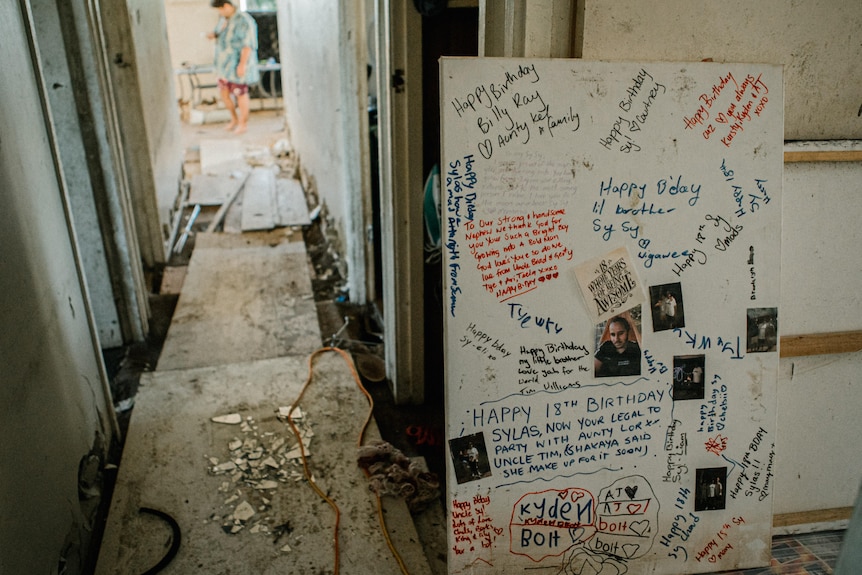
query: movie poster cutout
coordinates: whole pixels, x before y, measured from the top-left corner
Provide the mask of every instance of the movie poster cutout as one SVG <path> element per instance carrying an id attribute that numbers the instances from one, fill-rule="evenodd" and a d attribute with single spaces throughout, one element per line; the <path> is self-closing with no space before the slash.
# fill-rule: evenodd
<path id="1" fill-rule="evenodd" d="M 443 226 L 449 572 L 487 574 L 529 572 L 610 574 L 701 573 L 768 565 L 770 551 L 778 346 L 778 319 L 783 153 L 782 79 L 780 67 L 760 64 L 587 62 L 577 60 L 445 58 L 441 60 L 441 219 Z"/>

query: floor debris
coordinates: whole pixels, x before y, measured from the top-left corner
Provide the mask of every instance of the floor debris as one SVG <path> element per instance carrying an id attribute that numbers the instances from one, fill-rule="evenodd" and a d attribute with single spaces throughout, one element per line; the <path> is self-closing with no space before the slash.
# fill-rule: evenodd
<path id="1" fill-rule="evenodd" d="M 263 431 L 253 416 L 242 414 L 238 412 L 210 417 L 213 423 L 240 425 L 241 436 L 234 436 L 226 442 L 226 450 L 221 457 L 207 456 L 209 474 L 229 476 L 229 481 L 222 481 L 218 491 L 232 494 L 224 500 L 225 509 L 214 512 L 212 519 L 220 522 L 225 533 L 235 535 L 239 533 L 254 520 L 248 531 L 252 533 L 279 537 L 285 533 L 284 523 L 281 527 L 275 527 L 277 519 L 266 514 L 271 508 L 271 498 L 286 484 L 305 480 L 300 470 L 302 449 L 307 457 L 311 455 L 309 450 L 313 433 L 305 413 L 298 406 L 292 410 L 292 418 L 299 431 L 303 450 L 287 424 L 292 407 L 277 407 L 273 420 L 284 425 L 282 429 L 274 431 L 270 429 Z M 281 548 L 285 553 L 291 549 L 287 544 Z"/>
<path id="2" fill-rule="evenodd" d="M 440 497 L 440 483 L 435 474 L 429 472 L 389 443 L 383 441 L 361 446 L 358 451 L 358 465 L 369 473 L 369 489 L 380 495 L 388 494 L 403 497 L 411 511 L 418 512 Z"/>
<path id="3" fill-rule="evenodd" d="M 236 413 L 212 417 L 212 421 L 216 423 L 229 424 L 238 424 L 242 422 L 242 418 L 240 414 Z"/>

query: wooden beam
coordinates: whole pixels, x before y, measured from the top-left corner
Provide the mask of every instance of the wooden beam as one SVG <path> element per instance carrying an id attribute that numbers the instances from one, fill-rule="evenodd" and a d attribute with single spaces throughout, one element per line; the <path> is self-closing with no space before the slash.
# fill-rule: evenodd
<path id="1" fill-rule="evenodd" d="M 793 357 L 828 354 L 850 353 L 862 350 L 862 331 L 838 332 L 788 336 L 782 336 L 780 342 L 780 357 Z"/>
<path id="2" fill-rule="evenodd" d="M 841 507 L 819 510 L 781 514 L 777 514 L 773 516 L 773 527 L 785 527 L 795 525 L 830 522 L 850 519 L 854 511 L 854 507 Z"/>
<path id="3" fill-rule="evenodd" d="M 784 151 L 784 163 L 811 162 L 843 162 L 862 161 L 862 150 L 833 150 L 829 151 Z"/>
<path id="4" fill-rule="evenodd" d="M 780 357 L 793 357 L 845 353 L 850 353 L 862 350 L 862 331 L 848 331 L 844 332 L 837 332 L 788 336 L 782 336 Z"/>

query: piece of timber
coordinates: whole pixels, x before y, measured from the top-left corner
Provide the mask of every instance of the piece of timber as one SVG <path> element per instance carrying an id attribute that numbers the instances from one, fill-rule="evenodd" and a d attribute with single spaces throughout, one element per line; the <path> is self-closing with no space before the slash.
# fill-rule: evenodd
<path id="1" fill-rule="evenodd" d="M 782 527 L 805 524 L 816 523 L 822 523 L 850 519 L 853 512 L 853 507 L 842 507 L 836 508 L 780 514 L 773 515 L 773 527 Z"/>
<path id="2" fill-rule="evenodd" d="M 811 162 L 843 162 L 862 161 L 862 150 L 835 150 L 831 151 L 784 151 L 784 163 Z"/>
<path id="3" fill-rule="evenodd" d="M 274 215 L 277 210 L 275 199 L 276 178 L 274 172 L 268 168 L 254 167 L 244 187 L 242 208 L 241 227 L 243 232 L 252 231 L 269 230 L 275 227 Z"/>
<path id="4" fill-rule="evenodd" d="M 862 331 L 847 331 L 839 332 L 786 336 L 780 336 L 780 357 L 795 357 L 826 354 L 850 353 L 862 350 Z"/>

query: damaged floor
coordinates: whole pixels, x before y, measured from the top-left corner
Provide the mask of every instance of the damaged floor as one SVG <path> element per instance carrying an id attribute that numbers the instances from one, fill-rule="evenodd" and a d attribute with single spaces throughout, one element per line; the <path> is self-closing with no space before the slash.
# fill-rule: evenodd
<path id="1" fill-rule="evenodd" d="M 95 573 L 141 573 L 165 560 L 163 573 L 337 573 L 333 533 L 337 513 L 312 487 L 303 464 L 302 452 L 308 450 L 308 476 L 339 508 L 338 566 L 345 573 L 442 573 L 445 541 L 423 548 L 415 525 L 443 535 L 441 496 L 433 475 L 425 473 L 418 460 L 392 456 L 426 454 L 443 457 L 437 427 L 442 411 L 427 419 L 427 410 L 395 407 L 381 374 L 375 321 L 343 300 L 338 270 L 327 266 L 325 253 L 307 253 L 306 242 L 312 239 L 312 250 L 321 251 L 314 226 L 278 226 L 260 231 L 241 231 L 242 194 L 224 215 L 223 231 L 207 232 L 220 202 L 193 211 L 194 196 L 182 196 L 190 201 L 171 241 L 177 248 L 153 299 L 155 328 L 147 344 L 128 349 L 115 367 L 114 391 L 126 437 Z M 278 120 L 257 115 L 241 141 L 251 164 L 275 165 L 280 174 L 285 171 L 278 158 L 267 158 L 261 149 L 281 149 Z M 360 433 L 366 446 L 381 438 L 374 418 L 365 426 L 372 397 L 400 448 L 391 453 L 365 447 L 363 469 L 356 464 Z M 355 353 L 317 352 L 295 425 L 304 442 L 302 450 L 285 414 L 302 391 L 314 351 L 331 343 L 342 343 Z M 191 166 L 211 155 L 195 156 L 195 139 L 224 138 L 217 126 L 186 127 Z M 408 497 L 382 497 L 387 540 L 370 481 L 387 491 L 405 491 Z M 426 508 L 414 525 L 407 502 Z M 386 417 L 387 410 L 398 410 L 398 417 Z M 353 369 L 355 356 L 362 372 Z"/>

